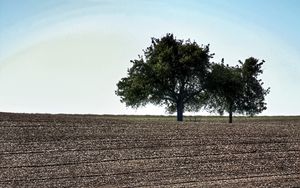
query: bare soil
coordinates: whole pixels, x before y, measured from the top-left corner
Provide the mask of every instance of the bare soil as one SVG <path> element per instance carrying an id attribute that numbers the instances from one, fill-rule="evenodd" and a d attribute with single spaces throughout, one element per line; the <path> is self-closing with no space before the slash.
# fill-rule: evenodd
<path id="1" fill-rule="evenodd" d="M 249 121 L 245 120 L 230 124 L 214 121 L 206 121 L 178 123 L 174 121 L 144 120 L 126 117 L 117 117 L 99 116 L 18 114 L 0 113 L 0 187 L 300 187 L 300 118 L 280 118 L 264 120 L 257 119 Z"/>

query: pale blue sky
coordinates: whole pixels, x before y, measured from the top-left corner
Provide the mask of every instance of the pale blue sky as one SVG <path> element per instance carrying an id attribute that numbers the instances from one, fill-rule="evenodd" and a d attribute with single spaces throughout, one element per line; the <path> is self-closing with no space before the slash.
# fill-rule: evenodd
<path id="1" fill-rule="evenodd" d="M 268 109 L 261 115 L 299 115 L 300 77 L 300 26 L 299 22 L 300 14 L 300 1 L 294 0 L 146 0 L 0 0 L 0 111 L 25 112 L 72 113 L 123 114 L 164 114 L 164 108 L 150 106 L 135 110 L 125 107 L 114 93 L 118 80 L 126 75 L 127 69 L 130 65 L 130 60 L 136 58 L 150 43 L 150 37 L 160 37 L 169 32 L 173 33 L 180 39 L 191 39 L 201 44 L 210 44 L 212 53 L 217 53 L 213 61 L 219 61 L 223 57 L 226 63 L 234 65 L 240 60 L 253 56 L 266 61 L 262 78 L 267 86 L 271 87 L 271 92 L 267 97 Z M 195 114 L 206 114 L 204 111 Z"/>

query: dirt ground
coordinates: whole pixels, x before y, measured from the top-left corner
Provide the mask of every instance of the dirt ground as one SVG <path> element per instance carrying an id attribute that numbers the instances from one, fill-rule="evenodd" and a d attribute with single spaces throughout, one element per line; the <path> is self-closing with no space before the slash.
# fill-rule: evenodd
<path id="1" fill-rule="evenodd" d="M 300 118 L 278 118 L 263 120 L 240 121 L 231 125 L 226 123 L 206 120 L 206 121 L 179 123 L 170 120 L 164 121 L 118 117 L 66 115 L 45 115 L 0 113 L 0 187 L 120 187 L 300 187 Z"/>

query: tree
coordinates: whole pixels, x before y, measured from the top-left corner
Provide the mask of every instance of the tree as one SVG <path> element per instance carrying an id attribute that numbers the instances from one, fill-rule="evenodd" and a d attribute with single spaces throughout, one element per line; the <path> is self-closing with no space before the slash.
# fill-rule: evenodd
<path id="1" fill-rule="evenodd" d="M 244 63 L 240 61 L 240 66 L 231 67 L 233 66 L 224 65 L 224 61 L 220 64 L 213 64 L 211 73 L 208 78 L 208 83 L 207 87 L 209 92 L 207 103 L 207 109 L 218 112 L 218 113 L 223 114 L 225 110 L 229 115 L 229 123 L 232 123 L 232 117 L 233 113 L 245 114 L 253 116 L 254 115 L 261 112 L 266 109 L 265 97 L 269 92 L 269 88 L 265 89 L 262 87 L 263 83 L 258 77 L 263 72 L 261 68 L 264 62 L 264 61 L 259 62 L 259 60 L 252 57 L 246 59 Z"/>
<path id="2" fill-rule="evenodd" d="M 241 70 L 243 78 L 244 87 L 243 88 L 244 94 L 242 100 L 242 104 L 241 105 L 247 115 L 254 116 L 254 115 L 262 112 L 262 111 L 267 109 L 265 101 L 265 96 L 270 92 L 270 88 L 264 89 L 263 86 L 264 83 L 262 81 L 259 77 L 263 72 L 262 67 L 265 62 L 263 59 L 260 63 L 256 58 L 251 57 L 247 59 L 246 58 L 245 62 L 239 61 L 241 65 Z"/>
<path id="3" fill-rule="evenodd" d="M 121 97 L 121 102 L 125 102 L 127 106 L 136 107 L 143 106 L 149 103 L 156 105 L 165 105 L 168 112 L 172 113 L 177 111 L 177 121 L 183 121 L 183 111 L 192 111 L 200 108 L 203 103 L 204 88 L 210 68 L 210 59 L 214 55 L 209 53 L 209 45 L 204 46 L 200 46 L 195 42 L 179 40 L 174 37 L 173 34 L 168 34 L 160 39 L 156 38 L 152 38 L 152 43 L 144 52 L 144 56 L 139 56 L 139 58 L 131 61 L 133 63 L 132 67 L 128 70 L 128 76 L 120 80 L 117 84 L 116 96 L 117 95 Z"/>
<path id="4" fill-rule="evenodd" d="M 237 67 L 232 67 L 224 64 L 223 59 L 221 64 L 213 64 L 212 71 L 209 76 L 208 87 L 209 94 L 208 97 L 207 108 L 211 110 L 211 111 L 215 111 L 222 115 L 224 111 L 228 112 L 229 116 L 229 123 L 233 122 L 232 121 L 232 116 L 233 112 L 236 112 L 240 110 L 241 97 L 244 95 L 242 89 L 243 85 L 241 81 L 242 77 L 240 69 Z"/>

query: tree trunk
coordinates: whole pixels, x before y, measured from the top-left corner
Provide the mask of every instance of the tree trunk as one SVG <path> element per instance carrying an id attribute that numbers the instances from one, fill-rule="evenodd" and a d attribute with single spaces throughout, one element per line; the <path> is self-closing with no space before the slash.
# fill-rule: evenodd
<path id="1" fill-rule="evenodd" d="M 229 123 L 232 123 L 232 116 L 233 114 L 232 109 L 232 105 L 230 105 L 229 110 Z"/>
<path id="2" fill-rule="evenodd" d="M 182 99 L 181 101 L 180 99 L 177 103 L 177 121 L 183 121 L 183 115 L 184 107 Z"/>
<path id="3" fill-rule="evenodd" d="M 232 111 L 230 111 L 229 114 L 229 123 L 232 123 Z"/>

